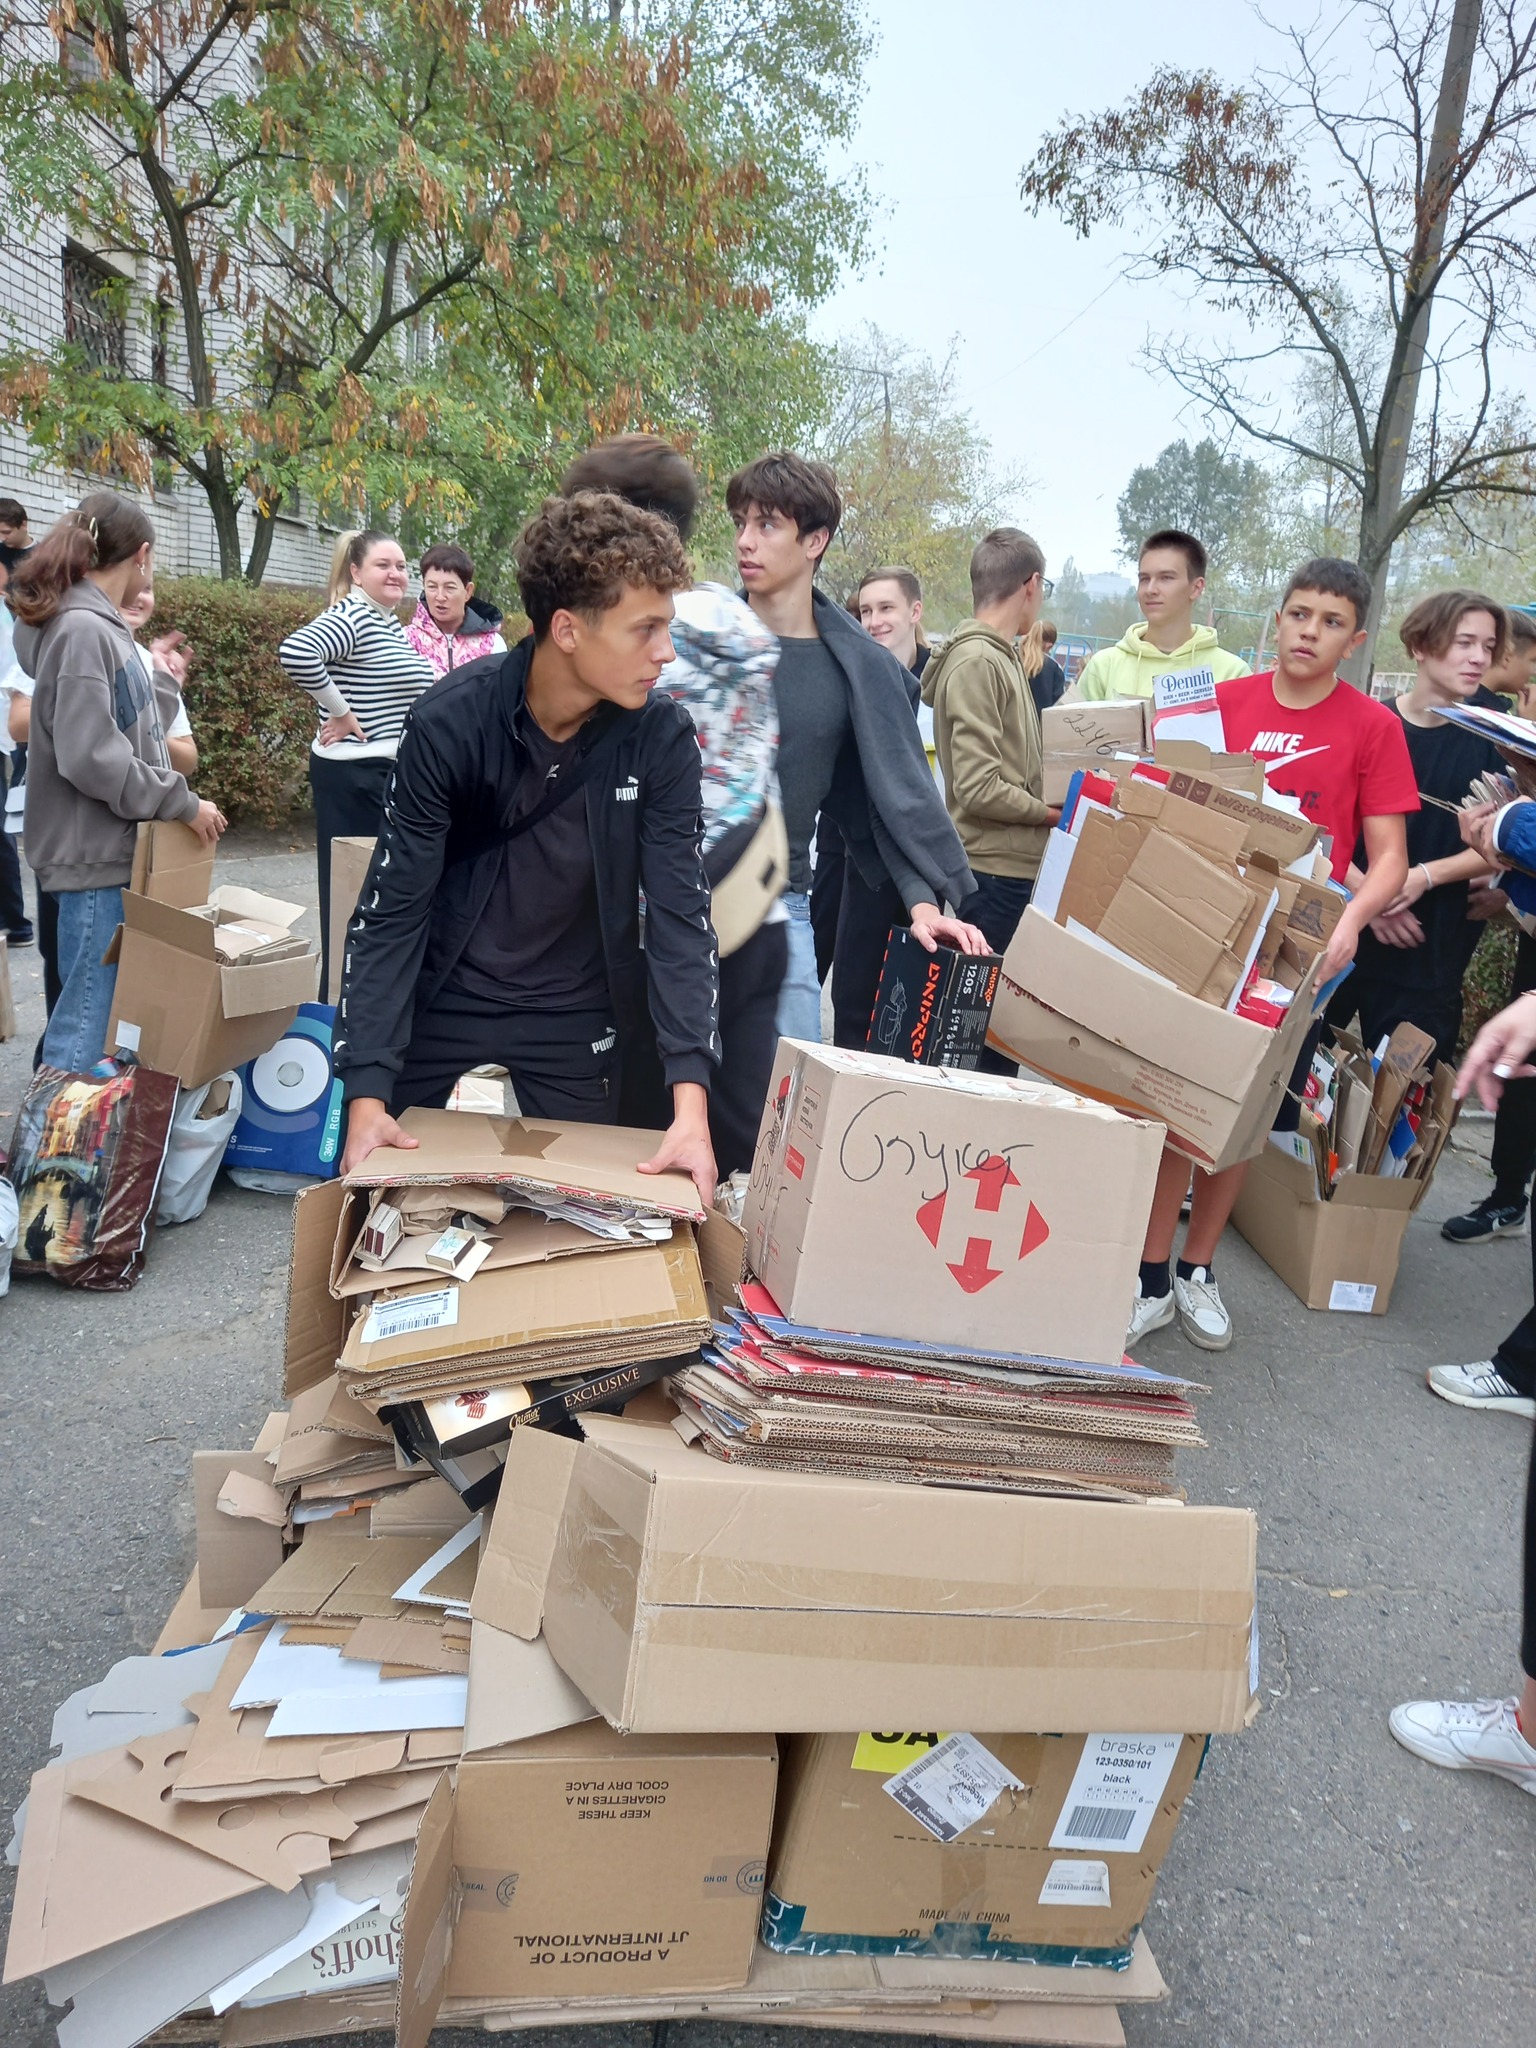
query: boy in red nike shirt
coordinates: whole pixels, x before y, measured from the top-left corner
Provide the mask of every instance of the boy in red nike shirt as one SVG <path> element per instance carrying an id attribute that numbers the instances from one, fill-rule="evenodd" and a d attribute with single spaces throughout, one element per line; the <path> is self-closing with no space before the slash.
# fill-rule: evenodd
<path id="1" fill-rule="evenodd" d="M 1338 662 L 1362 643 L 1371 594 L 1369 582 L 1355 564 L 1323 557 L 1293 574 L 1277 614 L 1276 670 L 1216 685 L 1228 749 L 1251 752 L 1264 763 L 1269 787 L 1297 798 L 1305 815 L 1330 835 L 1332 874 L 1341 881 L 1362 838 L 1366 857 L 1366 877 L 1340 917 L 1318 970 L 1317 988 L 1353 961 L 1360 932 L 1394 900 L 1408 876 L 1404 816 L 1419 809 L 1415 778 L 1401 724 L 1390 709 L 1336 678 Z M 1223 1350 L 1231 1343 L 1232 1325 L 1213 1276 L 1214 1251 L 1242 1185 L 1247 1163 L 1214 1174 L 1195 1168 L 1192 1210 L 1182 1257 L 1170 1279 L 1169 1260 L 1190 1168 L 1187 1157 L 1168 1148 L 1159 1174 L 1128 1342 L 1177 1318 L 1187 1338 L 1205 1350 Z M 1323 1026 L 1320 1015 L 1305 1042 L 1276 1128 L 1296 1128 L 1299 1097 Z"/>

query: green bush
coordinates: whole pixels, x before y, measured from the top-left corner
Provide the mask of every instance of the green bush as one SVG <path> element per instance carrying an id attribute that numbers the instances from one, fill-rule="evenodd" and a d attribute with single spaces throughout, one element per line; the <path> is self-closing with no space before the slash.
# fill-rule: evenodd
<path id="1" fill-rule="evenodd" d="M 260 586 L 208 578 L 156 578 L 156 608 L 147 637 L 179 629 L 194 653 L 183 692 L 201 759 L 194 782 L 199 794 L 217 803 L 231 821 L 272 829 L 308 803 L 307 760 L 317 721 L 313 701 L 284 675 L 276 656 L 281 639 L 324 607 L 323 593 L 286 586 Z"/>
<path id="2" fill-rule="evenodd" d="M 1483 1024 L 1511 1001 L 1511 984 L 1514 970 L 1517 934 L 1511 923 L 1501 921 L 1489 924 L 1468 967 L 1463 984 L 1464 1015 L 1459 1051 L 1464 1052 Z"/>

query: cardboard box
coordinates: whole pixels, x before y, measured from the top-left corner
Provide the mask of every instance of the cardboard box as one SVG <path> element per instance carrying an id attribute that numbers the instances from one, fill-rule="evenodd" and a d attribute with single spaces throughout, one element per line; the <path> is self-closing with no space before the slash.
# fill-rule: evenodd
<path id="1" fill-rule="evenodd" d="M 1171 1142 L 1207 1169 L 1221 1170 L 1261 1151 L 1311 1022 L 1308 996 L 1316 966 L 1310 964 L 1284 1023 L 1276 1031 L 1228 1013 L 1179 989 L 1167 988 L 1030 907 L 1026 910 L 1005 959 L 990 1035 L 991 1044 L 1035 1073 L 1134 1115 L 1161 1119 Z"/>
<path id="2" fill-rule="evenodd" d="M 1064 701 L 1048 708 L 1041 716 L 1043 792 L 1044 802 L 1060 806 L 1075 772 L 1101 769 L 1118 755 L 1144 756 L 1149 750 L 1147 728 L 1150 700 L 1133 699 L 1096 702 Z"/>
<path id="3" fill-rule="evenodd" d="M 126 1044 L 148 1068 L 175 1075 L 184 1087 L 196 1087 L 270 1049 L 317 991 L 319 955 L 314 945 L 288 937 L 304 909 L 248 890 L 218 889 L 200 911 L 128 891 L 123 896 L 123 920 L 106 955 L 119 966 L 107 1044 Z"/>
<path id="4" fill-rule="evenodd" d="M 753 1957 L 777 1778 L 777 1745 L 772 1735 L 620 1737 L 601 1722 L 588 1722 L 461 1762 L 454 1794 L 443 1780 L 422 1823 L 402 1939 L 401 1990 L 402 2039 L 422 2039 L 444 1995 L 475 1999 L 700 1991 L 745 1985 Z"/>
<path id="5" fill-rule="evenodd" d="M 749 1264 L 785 1315 L 805 1324 L 1003 1352 L 1020 1352 L 1119 1365 L 1163 1138 L 1162 1130 L 1036 1083 L 932 1068 L 785 1040 L 780 1045 L 744 1211 Z"/>
<path id="6" fill-rule="evenodd" d="M 1351 1172 L 1341 1173 L 1328 1200 L 1320 1200 L 1315 1172 L 1304 1162 L 1267 1144 L 1252 1162 L 1231 1221 L 1249 1243 L 1309 1309 L 1384 1314 L 1388 1308 L 1408 1225 L 1430 1182 Z"/>
<path id="7" fill-rule="evenodd" d="M 793 1953 L 948 1954 L 956 1951 L 1000 1960 L 1125 1965 L 1204 1750 L 1201 1736 L 1129 1737 L 989 1734 L 969 1738 L 1020 1782 L 946 1842 L 886 1789 L 891 1779 L 934 1753 L 940 1735 L 863 1733 L 792 1738 L 786 1749 L 765 1900 L 764 1939 L 776 1950 Z"/>
<path id="8" fill-rule="evenodd" d="M 867 1040 L 872 1051 L 915 1063 L 974 1069 L 985 1046 L 988 1017 L 996 991 L 1001 955 L 966 955 L 942 945 L 930 953 L 903 927 L 897 926 L 890 933 Z"/>
<path id="9" fill-rule="evenodd" d="M 212 891 L 215 853 L 189 826 L 178 822 L 152 821 L 138 824 L 130 887 L 131 892 L 180 908 L 193 908 L 206 904 Z"/>
<path id="10" fill-rule="evenodd" d="M 633 1731 L 749 1730 L 763 1722 L 787 1732 L 861 1731 L 876 1723 L 949 1730 L 1015 1723 L 1067 1732 L 1130 1727 L 1159 1733 L 1239 1730 L 1247 1717 L 1255 1576 L 1255 1518 L 1244 1509 L 1092 1503 L 728 1467 L 683 1444 L 670 1426 L 588 1415 L 580 1446 L 534 1431 L 513 1439 L 524 1470 L 542 1468 L 542 1486 L 520 1477 L 496 1511 L 472 1607 L 475 1617 L 531 1639 L 541 1627 L 559 1666 L 614 1726 Z M 525 1493 L 538 1498 L 538 1512 L 519 1513 Z"/>
<path id="11" fill-rule="evenodd" d="M 333 1005 L 339 1002 L 344 965 L 346 933 L 356 909 L 376 844 L 374 837 L 335 837 L 331 842 L 330 919 L 328 937 L 329 978 L 324 1000 Z"/>

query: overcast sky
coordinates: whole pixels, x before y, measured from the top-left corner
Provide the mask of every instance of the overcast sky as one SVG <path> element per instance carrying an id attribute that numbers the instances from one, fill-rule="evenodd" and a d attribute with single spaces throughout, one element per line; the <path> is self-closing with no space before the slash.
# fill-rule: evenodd
<path id="1" fill-rule="evenodd" d="M 1277 42 L 1239 0 L 1184 0 L 1172 7 L 1139 0 L 1088 0 L 1085 6 L 1035 0 L 866 0 L 879 40 L 856 148 L 880 207 L 879 256 L 818 315 L 817 330 L 830 337 L 869 320 L 941 357 L 958 335 L 961 397 L 991 442 L 1000 469 L 1027 469 L 1034 484 L 1014 510 L 1044 547 L 1053 574 L 1070 554 L 1085 573 L 1119 568 L 1114 507 L 1132 469 L 1182 433 L 1199 438 L 1198 420 L 1179 421 L 1180 393 L 1155 381 L 1136 360 L 1147 331 L 1187 328 L 1191 311 L 1171 287 L 1118 280 L 1124 237 L 1111 228 L 1081 242 L 1053 219 L 1032 219 L 1018 197 L 1018 172 L 1059 116 L 1116 105 L 1149 78 L 1157 63 L 1212 68 L 1226 80 L 1242 80 L 1277 53 Z M 1270 10 L 1279 20 L 1310 20 L 1314 11 L 1279 3 Z"/>

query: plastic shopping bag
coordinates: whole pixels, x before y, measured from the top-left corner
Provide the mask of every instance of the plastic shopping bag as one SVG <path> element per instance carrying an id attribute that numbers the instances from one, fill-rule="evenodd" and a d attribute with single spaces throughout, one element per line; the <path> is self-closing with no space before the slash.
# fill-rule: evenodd
<path id="1" fill-rule="evenodd" d="M 179 1089 L 160 1188 L 157 1221 L 161 1226 L 185 1223 L 204 1213 L 224 1152 L 241 1114 L 243 1091 L 239 1075 L 231 1071 L 195 1089 Z"/>

